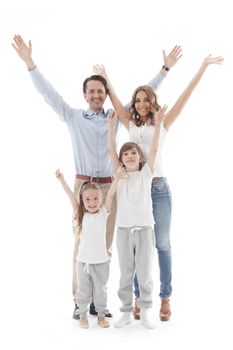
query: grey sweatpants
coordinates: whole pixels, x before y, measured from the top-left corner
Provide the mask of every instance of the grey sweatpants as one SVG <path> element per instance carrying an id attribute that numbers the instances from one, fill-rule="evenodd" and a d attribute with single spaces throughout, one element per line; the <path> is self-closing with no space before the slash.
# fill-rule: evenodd
<path id="1" fill-rule="evenodd" d="M 107 306 L 107 283 L 109 276 L 109 268 L 110 262 L 108 261 L 104 263 L 96 264 L 88 264 L 81 262 L 77 261 L 77 274 L 78 282 L 77 297 L 76 299 L 79 306 L 79 311 L 81 316 L 87 316 L 88 307 L 89 303 L 93 300 L 96 310 L 99 316 L 108 313 Z"/>
<path id="2" fill-rule="evenodd" d="M 118 295 L 122 303 L 120 311 L 124 312 L 133 310 L 133 283 L 135 271 L 137 274 L 140 290 L 140 298 L 137 302 L 140 308 L 152 308 L 152 292 L 153 288 L 152 273 L 152 268 L 155 246 L 155 236 L 153 230 L 150 226 L 143 226 L 137 227 L 129 227 L 131 228 L 123 227 L 118 227 L 116 237 L 116 242 L 118 253 L 121 277 L 120 278 L 120 285 Z"/>

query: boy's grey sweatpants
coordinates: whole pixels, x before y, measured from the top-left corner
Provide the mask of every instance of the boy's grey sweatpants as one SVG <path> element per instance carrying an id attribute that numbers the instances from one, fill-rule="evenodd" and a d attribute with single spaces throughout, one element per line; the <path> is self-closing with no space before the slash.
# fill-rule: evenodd
<path id="1" fill-rule="evenodd" d="M 119 311 L 133 311 L 133 283 L 135 271 L 137 274 L 140 290 L 140 299 L 137 300 L 137 303 L 140 308 L 152 308 L 152 292 L 153 288 L 152 273 L 152 267 L 155 245 L 155 236 L 152 227 L 148 226 L 133 227 L 118 227 L 117 231 L 116 240 L 121 275 L 120 280 L 120 285 L 118 295 L 123 304 Z"/>
<path id="2" fill-rule="evenodd" d="M 89 303 L 93 300 L 96 310 L 100 316 L 108 312 L 107 307 L 107 283 L 109 276 L 109 270 L 110 260 L 104 263 L 96 264 L 88 264 L 78 261 L 77 262 L 77 277 L 78 281 L 77 298 L 77 303 L 79 306 L 79 311 L 81 316 L 86 316 L 88 311 L 88 307 Z"/>

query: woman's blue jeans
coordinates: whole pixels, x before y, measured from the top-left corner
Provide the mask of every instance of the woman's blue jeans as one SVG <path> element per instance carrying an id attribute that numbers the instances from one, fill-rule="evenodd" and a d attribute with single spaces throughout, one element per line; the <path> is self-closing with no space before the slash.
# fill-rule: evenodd
<path id="1" fill-rule="evenodd" d="M 171 279 L 172 279 L 171 262 L 170 230 L 171 218 L 172 203 L 171 194 L 169 186 L 165 177 L 159 177 L 152 180 L 151 192 L 153 207 L 153 212 L 155 223 L 154 227 L 156 242 L 156 246 L 158 254 L 158 258 L 160 271 L 160 297 L 163 298 L 170 297 L 172 292 Z M 140 298 L 140 290 L 136 274 L 135 273 L 134 284 L 134 293 L 136 298 Z"/>

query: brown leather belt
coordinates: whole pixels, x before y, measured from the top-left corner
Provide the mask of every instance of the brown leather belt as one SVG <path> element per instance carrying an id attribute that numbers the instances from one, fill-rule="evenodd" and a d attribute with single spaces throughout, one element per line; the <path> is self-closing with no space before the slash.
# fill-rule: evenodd
<path id="1" fill-rule="evenodd" d="M 101 178 L 94 177 L 78 174 L 76 174 L 76 178 L 79 179 L 85 180 L 89 182 L 102 183 L 109 183 L 113 182 L 113 177 L 99 177 Z"/>

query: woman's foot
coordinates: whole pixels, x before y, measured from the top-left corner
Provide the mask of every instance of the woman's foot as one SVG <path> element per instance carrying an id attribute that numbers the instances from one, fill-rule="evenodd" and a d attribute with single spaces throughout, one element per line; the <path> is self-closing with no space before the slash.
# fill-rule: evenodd
<path id="1" fill-rule="evenodd" d="M 132 317 L 132 313 L 130 312 L 124 312 L 122 316 L 118 321 L 114 323 L 114 327 L 119 328 L 123 327 L 128 324 L 131 323 L 132 323 L 133 319 Z"/>
<path id="2" fill-rule="evenodd" d="M 169 321 L 171 315 L 170 304 L 170 299 L 168 298 L 163 298 L 161 301 L 160 315 L 158 316 L 160 316 L 160 320 L 163 321 Z"/>
<path id="3" fill-rule="evenodd" d="M 137 298 L 135 301 L 135 306 L 133 310 L 133 315 L 135 320 L 140 320 L 140 309 L 137 305 Z"/>
<path id="4" fill-rule="evenodd" d="M 152 329 L 156 327 L 155 323 L 151 318 L 149 315 L 149 310 L 151 309 L 141 309 L 141 324 L 145 327 L 149 329 Z"/>
<path id="5" fill-rule="evenodd" d="M 80 317 L 79 324 L 81 328 L 89 328 L 89 324 L 88 319 L 87 317 Z"/>
<path id="6" fill-rule="evenodd" d="M 111 325 L 109 323 L 104 316 L 98 316 L 97 321 L 98 325 L 103 328 L 107 328 Z"/>

